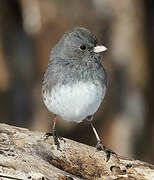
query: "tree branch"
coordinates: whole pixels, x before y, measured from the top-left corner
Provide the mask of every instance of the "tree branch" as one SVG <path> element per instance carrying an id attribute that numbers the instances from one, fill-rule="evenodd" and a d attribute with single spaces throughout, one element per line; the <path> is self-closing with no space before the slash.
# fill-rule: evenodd
<path id="1" fill-rule="evenodd" d="M 58 179 L 62 180 L 66 179 L 70 180 L 85 179 L 147 179 L 154 179 L 154 166 L 147 163 L 136 160 L 132 160 L 121 157 L 117 155 L 113 154 L 108 162 L 106 162 L 106 154 L 102 151 L 98 151 L 93 147 L 73 141 L 68 139 L 60 140 L 60 150 L 57 150 L 57 148 L 54 144 L 52 137 L 45 139 L 44 134 L 46 133 L 36 132 L 32 132 L 27 129 L 10 126 L 5 124 L 1 124 L 0 127 L 0 177 L 7 177 L 19 179 L 31 179 L 35 180 L 44 179 Z"/>

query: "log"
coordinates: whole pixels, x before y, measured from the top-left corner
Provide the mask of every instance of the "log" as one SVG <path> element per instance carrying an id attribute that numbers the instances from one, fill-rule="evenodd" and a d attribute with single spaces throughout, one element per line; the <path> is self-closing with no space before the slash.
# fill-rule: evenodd
<path id="1" fill-rule="evenodd" d="M 58 150 L 53 141 L 53 137 L 45 138 L 45 133 L 36 131 L 31 131 L 27 129 L 8 125 L 4 124 L 0 124 L 0 179 L 13 179 L 24 180 L 28 179 L 39 180 L 64 180 L 93 179 L 115 179 L 119 180 L 124 179 L 126 180 L 131 179 L 131 180 L 142 179 L 154 179 L 154 166 L 150 164 L 137 160 L 133 160 L 125 158 L 115 154 L 112 154 L 110 160 L 106 163 L 106 155 L 104 151 L 100 151 L 96 150 L 96 148 L 67 139 L 60 140 L 60 150 Z"/>

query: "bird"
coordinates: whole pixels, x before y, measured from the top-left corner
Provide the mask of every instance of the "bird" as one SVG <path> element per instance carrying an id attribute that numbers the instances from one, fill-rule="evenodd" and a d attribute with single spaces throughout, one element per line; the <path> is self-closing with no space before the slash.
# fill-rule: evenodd
<path id="1" fill-rule="evenodd" d="M 93 116 L 97 111 L 101 104 L 104 98 L 106 92 L 107 86 L 107 74 L 101 62 L 101 58 L 100 53 L 106 51 L 107 49 L 104 45 L 100 45 L 95 35 L 87 29 L 83 27 L 76 27 L 71 30 L 65 33 L 57 43 L 52 49 L 50 55 L 49 62 L 46 70 L 43 76 L 42 83 L 42 93 L 43 101 L 48 110 L 54 114 L 53 122 L 52 133 L 46 133 L 47 136 L 53 135 L 55 146 L 56 144 L 59 150 L 60 146 L 56 132 L 56 120 L 58 115 L 65 121 L 69 122 L 73 121 L 74 122 L 79 123 L 86 119 L 90 122 L 93 131 L 96 137 L 97 143 L 97 149 L 105 150 L 105 151 L 109 157 L 109 151 L 105 147 L 102 142 L 95 128 L 92 123 Z"/>

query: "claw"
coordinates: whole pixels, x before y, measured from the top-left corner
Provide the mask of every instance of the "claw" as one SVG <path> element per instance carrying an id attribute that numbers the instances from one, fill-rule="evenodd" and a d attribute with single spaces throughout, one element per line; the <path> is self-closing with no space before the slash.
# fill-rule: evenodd
<path id="1" fill-rule="evenodd" d="M 58 139 L 58 138 L 61 139 L 57 136 L 56 131 L 54 128 L 52 132 L 49 132 L 44 135 L 46 139 L 51 136 L 53 136 L 54 142 L 54 143 L 57 147 L 57 151 L 58 150 L 60 149 L 60 145 Z"/>
<path id="2" fill-rule="evenodd" d="M 44 136 L 46 139 L 51 136 L 53 136 L 53 133 L 51 132 L 49 132 L 44 135 Z"/>
<path id="3" fill-rule="evenodd" d="M 109 149 L 104 146 L 102 142 L 98 142 L 96 146 L 96 149 L 100 151 L 103 150 L 106 154 L 106 162 L 108 162 L 110 160 L 111 154 L 116 154 L 116 153 Z"/>
<path id="4" fill-rule="evenodd" d="M 53 132 L 49 132 L 44 135 L 46 139 L 51 136 L 53 136 L 54 142 L 54 143 L 57 147 L 57 150 L 60 150 L 60 144 L 58 140 L 59 139 L 64 141 L 65 143 L 65 141 L 62 137 L 58 136 L 55 129 L 54 128 Z"/>

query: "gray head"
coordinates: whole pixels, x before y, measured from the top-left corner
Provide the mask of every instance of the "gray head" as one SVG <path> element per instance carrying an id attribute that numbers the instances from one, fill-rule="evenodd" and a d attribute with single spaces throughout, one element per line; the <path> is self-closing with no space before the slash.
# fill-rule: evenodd
<path id="1" fill-rule="evenodd" d="M 98 41 L 95 35 L 93 35 L 90 31 L 85 28 L 79 27 L 75 28 L 73 30 L 66 33 L 63 36 L 57 44 L 52 50 L 51 52 L 52 60 L 56 57 L 63 59 L 85 61 L 86 61 L 93 58 L 92 57 L 101 52 L 106 50 L 107 49 L 103 46 L 96 46 L 98 45 Z"/>

